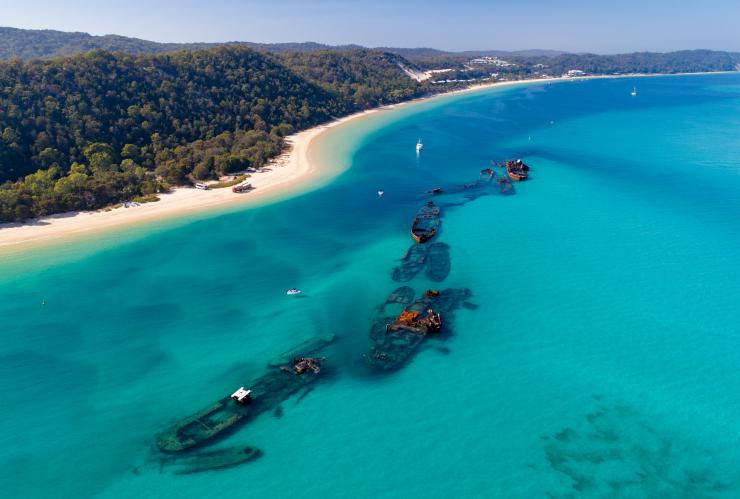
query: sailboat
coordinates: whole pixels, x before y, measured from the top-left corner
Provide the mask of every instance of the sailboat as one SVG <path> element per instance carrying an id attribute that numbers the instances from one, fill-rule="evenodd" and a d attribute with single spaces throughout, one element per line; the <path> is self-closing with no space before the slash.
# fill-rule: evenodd
<path id="1" fill-rule="evenodd" d="M 637 96 L 637 92 L 636 87 L 633 87 L 633 89 L 631 93 L 631 96 Z"/>
<path id="2" fill-rule="evenodd" d="M 418 141 L 416 145 L 416 152 L 419 153 L 420 153 L 423 148 L 423 144 L 421 140 L 422 139 L 418 139 Z"/>

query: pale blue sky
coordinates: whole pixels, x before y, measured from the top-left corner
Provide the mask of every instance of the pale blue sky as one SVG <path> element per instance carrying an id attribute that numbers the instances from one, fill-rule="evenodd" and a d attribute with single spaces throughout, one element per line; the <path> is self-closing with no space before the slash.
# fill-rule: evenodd
<path id="1" fill-rule="evenodd" d="M 644 50 L 664 51 L 691 48 L 705 48 L 740 51 L 740 0 L 671 1 L 667 0 L 625 0 L 605 2 L 600 0 L 467 0 L 445 1 L 395 0 L 269 0 L 191 0 L 173 1 L 151 0 L 0 0 L 0 25 L 24 28 L 43 28 L 104 34 L 112 33 L 160 41 L 220 41 L 239 40 L 265 42 L 314 41 L 332 44 L 356 43 L 368 46 L 427 46 L 449 50 L 546 48 L 604 53 Z"/>

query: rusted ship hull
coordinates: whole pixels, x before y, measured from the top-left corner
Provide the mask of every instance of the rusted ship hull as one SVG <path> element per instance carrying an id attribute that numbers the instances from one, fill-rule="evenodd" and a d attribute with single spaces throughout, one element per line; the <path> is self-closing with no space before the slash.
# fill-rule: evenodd
<path id="1" fill-rule="evenodd" d="M 369 336 L 373 343 L 370 349 L 364 356 L 367 365 L 374 371 L 388 372 L 399 368 L 407 362 L 425 340 L 431 335 L 438 331 L 444 332 L 449 331 L 449 322 L 455 310 L 470 298 L 471 294 L 469 289 L 449 289 L 435 293 L 426 293 L 411 303 L 401 303 L 389 300 L 379 307 L 378 314 L 372 324 Z M 440 329 L 432 330 L 425 326 L 403 325 L 399 327 L 393 327 L 399 317 L 398 311 L 409 311 L 424 314 L 431 309 L 444 318 L 444 326 L 440 323 Z M 404 293 L 407 298 L 409 293 Z"/>
<path id="2" fill-rule="evenodd" d="M 524 163 L 520 160 L 509 160 L 504 163 L 505 168 L 508 176 L 512 181 L 523 181 L 528 179 L 529 166 Z"/>
<path id="3" fill-rule="evenodd" d="M 412 224 L 411 233 L 412 238 L 418 243 L 421 244 L 431 239 L 437 234 L 440 224 L 440 208 L 436 206 L 430 201 L 419 210 Z"/>
<path id="4" fill-rule="evenodd" d="M 334 341 L 336 335 L 329 333 L 311 338 L 296 346 L 282 353 L 268 362 L 268 366 L 273 367 L 278 367 L 286 364 L 296 357 L 305 356 L 315 353 Z"/>
<path id="5" fill-rule="evenodd" d="M 527 179 L 528 178 L 528 174 L 524 173 L 517 173 L 511 170 L 507 170 L 507 174 L 509 178 L 513 181 L 523 181 Z"/>
<path id="6" fill-rule="evenodd" d="M 247 386 L 251 391 L 251 402 L 247 404 L 239 404 L 227 396 L 190 416 L 179 421 L 157 436 L 156 444 L 160 451 L 169 453 L 185 451 L 210 442 L 218 436 L 236 428 L 264 412 L 272 410 L 289 397 L 316 381 L 319 375 L 311 370 L 298 374 L 288 369 L 274 367 Z M 324 339 L 324 345 L 330 341 Z M 296 352 L 295 348 L 288 352 Z"/>

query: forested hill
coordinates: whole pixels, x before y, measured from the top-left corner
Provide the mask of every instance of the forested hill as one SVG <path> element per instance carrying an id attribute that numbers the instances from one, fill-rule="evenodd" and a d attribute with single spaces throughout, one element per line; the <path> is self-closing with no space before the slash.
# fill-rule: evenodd
<path id="1" fill-rule="evenodd" d="M 398 69 L 399 56 L 371 51 L 292 53 L 284 56 L 263 54 L 241 47 L 222 47 L 213 49 L 152 55 L 128 55 L 97 50 L 73 57 L 23 62 L 16 60 L 0 63 L 0 183 L 0 221 L 19 220 L 68 210 L 96 208 L 118 201 L 152 194 L 172 186 L 261 165 L 281 150 L 283 135 L 361 109 L 404 100 L 421 94 L 425 89 Z"/>
<path id="2" fill-rule="evenodd" d="M 687 50 L 668 53 L 647 52 L 609 55 L 582 53 L 577 54 L 554 50 L 522 50 L 514 51 L 492 50 L 473 50 L 461 52 L 453 52 L 429 48 L 378 47 L 370 49 L 357 45 L 347 45 L 333 46 L 314 42 L 292 43 L 260 43 L 241 41 L 218 43 L 163 43 L 116 35 L 96 36 L 81 32 L 66 32 L 51 30 L 31 30 L 6 27 L 0 27 L 0 61 L 18 58 L 25 60 L 75 55 L 97 49 L 137 55 L 166 53 L 184 50 L 198 50 L 226 46 L 246 47 L 262 52 L 281 55 L 293 53 L 333 52 L 345 52 L 357 50 L 370 50 L 398 55 L 426 69 L 443 68 L 461 69 L 470 59 L 487 56 L 500 57 L 515 61 L 521 67 L 531 67 L 538 64 L 548 65 L 553 75 L 571 69 L 580 69 L 591 72 L 671 72 L 732 70 L 740 63 L 740 53 L 705 50 Z"/>
<path id="3" fill-rule="evenodd" d="M 648 73 L 669 73 L 715 71 L 735 71 L 740 61 L 740 55 L 722 51 L 702 50 L 684 50 L 674 52 L 662 53 L 644 52 L 610 55 L 582 54 L 563 54 L 553 57 L 533 57 L 515 59 L 520 63 L 525 63 L 529 65 L 540 64 L 546 65 L 556 76 L 570 69 L 579 69 L 592 74 L 609 74 L 615 72 Z"/>
<path id="4" fill-rule="evenodd" d="M 153 54 L 183 50 L 199 50 L 227 45 L 234 45 L 272 53 L 335 51 L 364 50 L 368 48 L 357 45 L 344 45 L 334 46 L 312 42 L 294 43 L 260 43 L 241 41 L 218 43 L 163 43 L 116 35 L 95 36 L 82 32 L 65 32 L 53 30 L 31 30 L 6 27 L 0 27 L 0 59 L 18 58 L 26 60 L 74 55 L 96 49 L 133 54 Z M 454 57 L 469 58 L 480 56 L 553 56 L 562 54 L 562 51 L 546 50 L 503 51 L 499 50 L 485 50 L 462 52 L 449 52 L 428 48 L 403 48 L 381 47 L 372 50 L 400 55 L 414 62 L 420 62 L 441 57 Z"/>
<path id="5" fill-rule="evenodd" d="M 0 59 L 7 59 L 18 58 L 26 60 L 74 55 L 96 49 L 101 49 L 132 54 L 150 54 L 174 51 L 185 49 L 196 49 L 209 48 L 209 44 L 179 44 L 161 43 L 115 35 L 95 36 L 81 32 L 65 32 L 53 30 L 31 30 L 6 27 L 0 27 Z"/>

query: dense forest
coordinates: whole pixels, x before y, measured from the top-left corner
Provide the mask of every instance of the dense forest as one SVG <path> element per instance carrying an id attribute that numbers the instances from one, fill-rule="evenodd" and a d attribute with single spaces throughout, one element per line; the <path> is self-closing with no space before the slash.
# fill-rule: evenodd
<path id="1" fill-rule="evenodd" d="M 397 63 L 412 65 L 407 61 L 393 54 L 366 50 L 357 50 L 348 52 L 327 51 L 311 52 L 288 52 L 277 55 L 278 59 L 300 76 L 319 85 L 325 90 L 339 96 L 342 101 L 351 103 L 354 109 L 364 109 L 387 103 L 399 102 L 419 95 L 423 89 L 419 84 L 406 76 L 399 68 Z"/>
<path id="2" fill-rule="evenodd" d="M 425 88 L 407 77 L 398 69 L 396 55 L 370 51 L 300 53 L 274 56 L 238 47 L 223 47 L 208 50 L 134 56 L 97 50 L 69 58 L 23 62 L 16 60 L 0 63 L 0 183 L 0 221 L 14 221 L 68 210 L 97 208 L 115 202 L 161 192 L 169 187 L 260 166 L 281 151 L 284 135 L 356 110 L 407 99 L 425 92 Z"/>
<path id="3" fill-rule="evenodd" d="M 711 71 L 728 71 L 735 70 L 740 60 L 740 54 L 706 50 L 683 51 L 664 53 L 654 53 L 648 52 L 612 55 L 580 54 L 563 54 L 553 57 L 539 57 L 513 58 L 513 61 L 527 68 L 537 64 L 545 65 L 553 75 L 559 75 L 570 69 L 578 69 L 594 74 L 629 73 L 669 73 Z"/>
<path id="4" fill-rule="evenodd" d="M 94 36 L 84 32 L 65 32 L 53 30 L 32 30 L 4 27 L 0 27 L 0 59 L 18 58 L 26 60 L 74 55 L 96 49 L 133 54 L 153 54 L 183 50 L 198 50 L 227 45 L 235 45 L 273 53 L 363 50 L 367 48 L 357 45 L 344 45 L 334 46 L 312 42 L 292 43 L 261 43 L 238 41 L 222 43 L 162 43 L 117 35 Z M 401 48 L 379 47 L 371 50 L 396 54 L 417 63 L 431 62 L 440 57 L 456 57 L 464 60 L 484 55 L 515 56 L 550 56 L 562 54 L 562 51 L 544 50 L 504 51 L 490 50 L 461 52 L 453 53 L 430 48 Z"/>
<path id="5" fill-rule="evenodd" d="M 145 199 L 172 187 L 260 166 L 283 150 L 283 138 L 290 133 L 347 113 L 481 81 L 562 75 L 575 68 L 591 74 L 660 73 L 735 70 L 740 67 L 740 54 L 705 50 L 611 55 L 577 54 L 537 50 L 515 52 L 489 51 L 455 53 L 426 48 L 373 50 L 355 46 L 332 47 L 315 43 L 260 44 L 245 42 L 225 44 L 165 44 L 113 35 L 94 36 L 84 33 L 0 28 L 0 60 L 0 88 L 0 221 L 20 221 L 61 211 L 97 208 L 128 199 Z M 445 69 L 421 84 L 408 76 L 419 78 L 429 69 Z M 483 56 L 497 56 L 501 60 L 471 60 Z"/>

